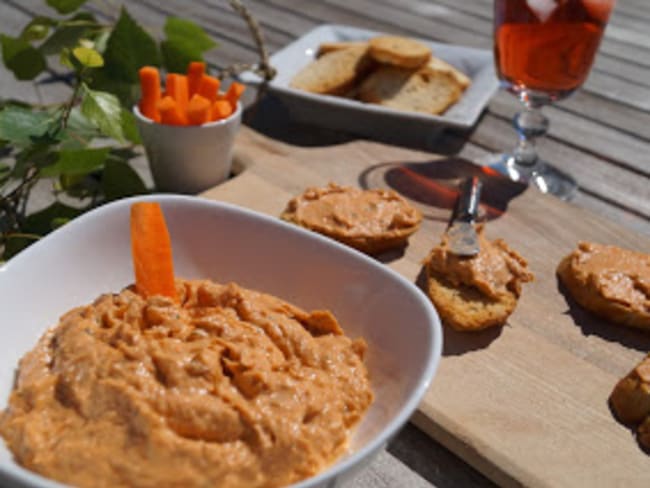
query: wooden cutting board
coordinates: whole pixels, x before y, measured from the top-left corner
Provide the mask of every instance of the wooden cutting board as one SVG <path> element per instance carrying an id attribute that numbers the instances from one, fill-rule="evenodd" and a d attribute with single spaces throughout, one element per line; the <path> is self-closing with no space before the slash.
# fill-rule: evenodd
<path id="1" fill-rule="evenodd" d="M 615 421 L 606 402 L 613 387 L 650 349 L 650 333 L 618 328 L 585 314 L 561 290 L 555 275 L 556 264 L 582 240 L 613 244 L 650 253 L 650 240 L 569 204 L 484 173 L 484 211 L 488 220 L 485 233 L 491 238 L 501 237 L 526 258 L 537 280 L 526 285 L 518 307 L 505 327 L 472 334 L 457 333 L 446 327 L 442 362 L 432 385 L 412 420 L 422 429 L 499 484 L 510 486 L 650 486 L 650 457 L 641 451 L 629 430 Z M 381 256 L 380 260 L 409 279 L 421 283 L 422 260 L 443 232 L 455 197 L 454 185 L 460 177 L 480 170 L 466 162 L 366 141 L 319 148 L 302 148 L 279 143 L 243 127 L 236 144 L 235 164 L 241 172 L 233 179 L 201 195 L 207 198 L 231 202 L 271 215 L 279 215 L 289 199 L 309 186 L 334 182 L 365 187 L 392 187 L 413 201 L 424 213 L 424 222 L 405 251 Z"/>

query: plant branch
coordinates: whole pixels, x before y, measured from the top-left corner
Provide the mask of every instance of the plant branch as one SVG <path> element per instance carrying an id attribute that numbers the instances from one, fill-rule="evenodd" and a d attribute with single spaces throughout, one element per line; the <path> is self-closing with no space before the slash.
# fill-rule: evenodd
<path id="1" fill-rule="evenodd" d="M 16 233 L 7 233 L 5 236 L 6 239 L 17 238 L 24 238 L 34 240 L 39 240 L 42 236 L 36 234 L 15 232 Z"/>
<path id="2" fill-rule="evenodd" d="M 274 78 L 277 72 L 275 68 L 270 64 L 269 60 L 268 51 L 264 42 L 263 35 L 259 25 L 247 7 L 239 0 L 228 0 L 231 6 L 246 22 L 253 38 L 255 42 L 260 60 L 258 64 L 251 64 L 237 63 L 227 67 L 221 72 L 219 78 L 231 77 L 245 71 L 250 70 L 262 77 L 265 83 L 267 83 Z"/>
<path id="3" fill-rule="evenodd" d="M 70 98 L 65 105 L 63 113 L 61 119 L 61 123 L 59 127 L 59 131 L 64 130 L 67 126 L 70 115 L 79 94 L 82 85 L 81 74 L 80 72 L 75 79 L 75 84 L 73 88 L 73 92 Z"/>

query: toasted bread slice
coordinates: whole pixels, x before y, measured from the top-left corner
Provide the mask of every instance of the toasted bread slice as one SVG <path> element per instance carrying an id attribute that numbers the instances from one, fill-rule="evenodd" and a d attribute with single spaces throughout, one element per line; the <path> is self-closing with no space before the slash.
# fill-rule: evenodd
<path id="1" fill-rule="evenodd" d="M 329 42 L 321 43 L 318 50 L 317 55 L 319 57 L 325 54 L 332 52 L 341 50 L 346 49 L 350 47 L 358 47 L 363 46 L 367 48 L 368 44 L 366 41 L 342 41 L 338 42 Z"/>
<path id="2" fill-rule="evenodd" d="M 427 281 L 426 290 L 439 313 L 443 322 L 459 331 L 473 331 L 504 324 L 515 308 L 522 289 L 522 284 L 534 280 L 534 275 L 528 271 L 526 260 L 510 247 L 501 239 L 490 241 L 483 235 L 483 226 L 477 226 L 480 251 L 477 255 L 469 257 L 458 256 L 451 252 L 448 234 L 443 235 L 440 244 L 432 249 L 424 263 Z"/>
<path id="3" fill-rule="evenodd" d="M 414 111 L 432 114 L 441 114 L 459 99 L 462 93 L 462 88 L 454 75 L 449 72 L 428 69 L 427 67 L 413 71 L 390 66 L 385 66 L 377 69 L 364 80 L 359 89 L 358 98 L 363 101 L 378 104 L 400 110 Z"/>
<path id="4" fill-rule="evenodd" d="M 326 54 L 312 62 L 304 68 L 292 79 L 290 86 L 299 89 L 314 93 L 337 95 L 346 93 L 363 74 L 371 67 L 372 63 L 367 54 L 367 46 L 353 46 Z"/>
<path id="5" fill-rule="evenodd" d="M 439 58 L 432 56 L 427 65 L 429 69 L 452 73 L 456 80 L 460 85 L 463 90 L 467 89 L 471 83 L 471 79 L 465 74 L 450 64 Z"/>
<path id="6" fill-rule="evenodd" d="M 614 411 L 621 422 L 628 424 L 637 424 L 643 421 L 646 417 L 650 417 L 650 355 L 647 355 L 645 359 L 617 383 L 610 396 L 610 403 Z"/>
<path id="7" fill-rule="evenodd" d="M 427 266 L 427 292 L 440 316 L 442 322 L 460 331 L 475 331 L 504 324 L 515 309 L 517 302 L 517 296 L 513 293 L 505 294 L 498 299 L 488 297 L 474 287 L 462 285 L 456 287 L 442 275 L 437 273 Z"/>
<path id="8" fill-rule="evenodd" d="M 431 49 L 427 46 L 419 42 L 412 39 L 396 36 L 382 36 L 373 38 L 369 42 L 369 52 L 373 59 L 381 63 L 406 68 L 417 68 L 422 66 L 431 58 Z"/>
<path id="9" fill-rule="evenodd" d="M 628 425 L 637 427 L 637 439 L 640 445 L 646 449 L 650 449 L 650 353 L 631 371 L 617 383 L 609 398 L 610 405 L 618 420 Z"/>
<path id="10" fill-rule="evenodd" d="M 575 250 L 561 261 L 557 268 L 557 275 L 578 304 L 590 312 L 616 324 L 650 330 L 650 310 L 647 305 L 650 301 L 650 291 L 647 284 L 650 273 L 650 255 L 615 247 L 581 241 Z"/>
<path id="11" fill-rule="evenodd" d="M 331 183 L 324 188 L 311 187 L 306 189 L 304 193 L 290 200 L 281 216 L 283 219 L 324 235 L 369 254 L 377 254 L 388 250 L 402 247 L 406 245 L 409 237 L 419 228 L 422 218 L 421 213 L 400 195 L 391 190 L 375 189 L 363 189 L 341 186 Z"/>

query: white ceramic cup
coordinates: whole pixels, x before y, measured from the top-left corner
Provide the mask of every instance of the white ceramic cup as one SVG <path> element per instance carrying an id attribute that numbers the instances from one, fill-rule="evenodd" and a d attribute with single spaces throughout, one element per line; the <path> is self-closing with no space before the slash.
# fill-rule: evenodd
<path id="1" fill-rule="evenodd" d="M 149 163 L 153 179 L 157 190 L 167 192 L 194 194 L 204 191 L 226 180 L 231 170 L 234 140 L 240 125 L 242 110 L 241 103 L 238 103 L 235 112 L 225 119 L 196 126 L 175 126 L 156 123 L 142 115 L 137 105 L 132 108 Z"/>

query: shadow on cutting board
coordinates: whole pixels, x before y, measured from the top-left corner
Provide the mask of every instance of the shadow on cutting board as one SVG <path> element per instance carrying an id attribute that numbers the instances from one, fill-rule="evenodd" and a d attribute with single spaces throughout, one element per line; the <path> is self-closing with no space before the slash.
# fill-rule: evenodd
<path id="1" fill-rule="evenodd" d="M 436 160 L 421 162 L 398 161 L 381 163 L 370 167 L 359 175 L 359 185 L 363 188 L 389 187 L 411 200 L 433 209 L 453 210 L 458 194 L 458 185 L 465 177 L 478 176 L 484 185 L 481 195 L 480 220 L 492 220 L 501 216 L 507 209 L 509 202 L 526 190 L 527 186 L 513 181 L 488 168 L 482 168 L 465 159 L 457 157 L 449 157 Z M 425 212 L 425 218 L 445 221 L 449 219 L 450 213 Z"/>
<path id="2" fill-rule="evenodd" d="M 610 342 L 616 342 L 633 349 L 643 352 L 650 350 L 650 339 L 647 332 L 643 330 L 625 326 L 610 322 L 593 314 L 582 307 L 575 301 L 568 290 L 559 279 L 557 279 L 558 289 L 565 299 L 568 307 L 566 314 L 570 315 L 574 322 L 581 330 L 584 336 L 596 335 Z"/>
<path id="3" fill-rule="evenodd" d="M 450 356 L 461 355 L 473 351 L 487 348 L 492 342 L 500 336 L 503 327 L 491 327 L 482 331 L 468 332 L 460 332 L 455 330 L 447 325 L 443 325 L 444 336 L 442 356 Z M 416 280 L 416 285 L 426 294 L 427 285 L 426 280 L 426 272 L 423 266 Z"/>

